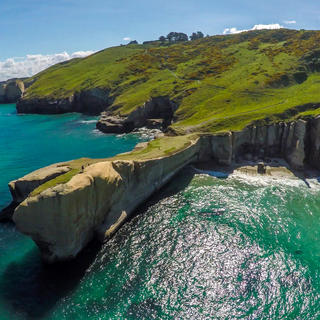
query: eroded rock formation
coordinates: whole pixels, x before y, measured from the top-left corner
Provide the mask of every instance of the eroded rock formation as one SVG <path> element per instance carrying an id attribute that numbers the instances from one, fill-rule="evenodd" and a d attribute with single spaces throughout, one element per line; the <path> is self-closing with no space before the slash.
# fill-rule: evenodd
<path id="1" fill-rule="evenodd" d="M 0 103 L 14 103 L 18 101 L 23 95 L 25 88 L 23 81 L 19 80 L 8 80 L 8 81 L 0 83 Z"/>
<path id="2" fill-rule="evenodd" d="M 17 112 L 20 113 L 51 114 L 56 114 L 72 112 L 77 112 L 89 114 L 94 114 L 98 115 L 104 110 L 112 103 L 112 99 L 109 95 L 109 90 L 105 89 L 97 88 L 92 89 L 84 90 L 78 93 L 76 93 L 66 98 L 58 99 L 49 98 L 37 99 L 21 99 L 17 104 Z"/>
<path id="3" fill-rule="evenodd" d="M 212 144 L 212 156 L 219 163 L 225 165 L 231 165 L 232 162 L 240 162 L 243 160 L 254 160 L 263 159 L 266 157 L 281 157 L 287 160 L 293 169 L 303 169 L 308 155 L 314 152 L 317 144 L 320 143 L 319 139 L 313 142 L 314 137 L 319 136 L 320 118 L 308 122 L 303 120 L 299 120 L 291 123 L 279 123 L 270 125 L 258 126 L 251 126 L 244 129 L 242 131 L 232 132 L 226 134 L 216 135 L 211 138 Z M 309 129 L 311 122 L 315 133 L 312 133 Z M 310 150 L 306 147 L 310 145 Z M 317 162 L 314 158 L 313 163 Z"/>
<path id="4" fill-rule="evenodd" d="M 73 258 L 94 236 L 102 238 L 111 234 L 124 219 L 128 216 L 144 201 L 154 192 L 162 186 L 178 171 L 190 162 L 196 161 L 200 146 L 198 137 L 197 140 L 191 141 L 190 145 L 183 150 L 173 155 L 161 158 L 142 161 L 104 161 L 88 166 L 83 172 L 76 175 L 68 182 L 45 190 L 37 195 L 26 198 L 15 210 L 13 219 L 18 229 L 23 233 L 31 236 L 39 247 L 45 260 L 51 262 Z"/>
<path id="5" fill-rule="evenodd" d="M 70 181 L 47 188 L 37 194 L 31 193 L 36 187 L 58 175 L 62 174 L 70 170 L 68 164 L 64 163 L 51 166 L 40 170 L 10 183 L 10 187 L 14 201 L 17 205 L 13 217 L 18 229 L 23 233 L 31 236 L 39 247 L 45 260 L 51 262 L 73 258 L 94 237 L 104 238 L 109 237 L 134 210 L 181 169 L 190 163 L 201 161 L 213 161 L 221 165 L 229 166 L 238 165 L 244 160 L 254 160 L 259 162 L 263 171 L 263 160 L 269 157 L 281 157 L 287 160 L 292 169 L 303 169 L 307 164 L 320 169 L 320 117 L 306 121 L 300 120 L 289 123 L 281 123 L 269 125 L 248 127 L 241 131 L 215 135 L 209 135 L 191 136 L 189 144 L 173 154 L 169 154 L 159 158 L 147 158 L 147 160 L 106 160 L 92 164 L 73 176 Z M 146 143 L 138 147 L 146 149 Z"/>
<path id="6" fill-rule="evenodd" d="M 70 171 L 70 168 L 67 163 L 58 163 L 40 169 L 28 174 L 21 178 L 10 182 L 8 185 L 10 192 L 12 196 L 12 202 L 5 208 L 0 212 L 0 221 L 10 221 L 15 209 L 22 201 L 26 199 L 31 192 L 44 183 L 66 172 Z"/>
<path id="7" fill-rule="evenodd" d="M 144 127 L 150 128 L 165 129 L 169 125 L 170 125 L 173 118 L 174 113 L 177 109 L 177 105 L 167 97 L 155 97 L 157 98 L 152 98 L 143 105 L 134 110 L 130 114 L 125 117 L 111 115 L 107 112 L 103 113 L 97 123 L 97 129 L 105 133 L 126 133 L 130 132 L 135 128 L 139 128 Z"/>

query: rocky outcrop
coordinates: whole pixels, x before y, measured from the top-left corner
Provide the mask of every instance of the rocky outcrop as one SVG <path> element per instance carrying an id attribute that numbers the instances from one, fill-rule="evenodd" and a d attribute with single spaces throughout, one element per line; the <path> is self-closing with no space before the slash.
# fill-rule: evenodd
<path id="1" fill-rule="evenodd" d="M 37 170 L 20 178 L 9 183 L 9 189 L 13 198 L 14 202 L 22 202 L 31 192 L 44 183 L 55 178 L 56 177 L 70 171 L 70 168 L 67 163 L 57 163 Z"/>
<path id="2" fill-rule="evenodd" d="M 241 131 L 231 132 L 225 134 L 215 135 L 210 138 L 211 146 L 212 158 L 222 165 L 229 165 L 246 160 L 255 160 L 264 159 L 267 157 L 281 157 L 287 160 L 293 169 L 303 169 L 307 158 L 308 151 L 306 145 L 311 138 L 311 133 L 307 128 L 307 121 L 301 120 L 290 123 L 279 123 L 270 125 L 256 126 L 251 126 L 246 128 Z"/>
<path id="3" fill-rule="evenodd" d="M 74 112 L 78 112 L 90 114 L 99 114 L 112 104 L 113 100 L 110 96 L 110 92 L 108 89 L 96 88 L 91 88 L 93 89 L 83 90 L 79 93 L 75 93 L 74 107 L 75 105 Z"/>
<path id="4" fill-rule="evenodd" d="M 109 90 L 100 88 L 92 88 L 94 89 L 84 90 L 78 93 L 76 93 L 66 98 L 58 99 L 49 98 L 35 99 L 22 99 L 18 101 L 17 106 L 17 112 L 20 113 L 52 114 L 58 114 L 71 112 L 75 112 L 98 115 L 104 110 L 112 103 L 112 99 L 109 95 Z"/>
<path id="5" fill-rule="evenodd" d="M 69 97 L 62 99 L 44 99 L 46 98 L 40 99 L 23 99 L 18 102 L 16 107 L 18 113 L 22 113 L 29 114 L 27 113 L 44 114 L 57 114 L 64 113 L 73 112 L 74 108 L 74 97 L 73 95 Z"/>
<path id="6" fill-rule="evenodd" d="M 109 116 L 105 113 L 103 113 L 100 118 L 96 125 L 96 128 L 101 131 L 105 133 L 113 133 L 118 134 L 127 133 L 131 132 L 134 128 L 134 127 L 133 123 L 128 122 L 127 123 L 126 118 L 117 116 Z"/>
<path id="7" fill-rule="evenodd" d="M 0 84 L 0 103 L 5 103 L 6 101 L 6 85 L 4 84 Z"/>
<path id="8" fill-rule="evenodd" d="M 173 117 L 174 113 L 177 109 L 177 105 L 167 97 L 155 97 L 157 98 L 152 98 L 143 105 L 137 108 L 125 117 L 115 116 L 111 115 L 107 112 L 103 113 L 97 123 L 97 129 L 105 133 L 127 133 L 131 131 L 136 128 L 146 127 L 151 129 L 155 129 L 153 128 L 164 130 L 167 126 L 171 124 Z"/>
<path id="9" fill-rule="evenodd" d="M 13 218 L 18 230 L 32 237 L 41 250 L 43 258 L 49 262 L 74 258 L 80 250 L 95 236 L 102 239 L 111 234 L 135 209 L 139 205 L 161 187 L 176 173 L 187 164 L 197 160 L 200 148 L 199 138 L 191 141 L 189 146 L 172 155 L 154 159 L 135 161 L 124 160 L 100 162 L 89 166 L 81 173 L 77 174 L 68 182 L 45 190 L 37 195 L 26 198 L 15 210 Z"/>
<path id="10" fill-rule="evenodd" d="M 300 170 L 306 165 L 311 165 L 319 169 L 320 151 L 320 117 L 306 121 L 300 120 L 289 123 L 281 123 L 258 126 L 250 126 L 241 131 L 224 133 L 225 134 L 195 136 L 188 138 L 190 142 L 177 152 L 158 158 L 149 157 L 144 160 L 107 160 L 91 164 L 75 175 L 67 182 L 49 187 L 38 193 L 31 193 L 37 186 L 54 177 L 70 170 L 67 163 L 59 164 L 39 170 L 9 184 L 16 206 L 13 217 L 18 229 L 25 234 L 30 235 L 39 247 L 45 260 L 51 262 L 73 258 L 94 237 L 104 239 L 112 234 L 134 211 L 136 207 L 142 203 L 158 189 L 171 179 L 175 173 L 190 163 L 201 161 L 214 161 L 219 164 L 227 166 L 240 164 L 245 160 L 254 160 L 259 163 L 258 168 L 262 174 L 267 170 L 263 161 L 270 157 L 280 157 L 286 159 L 292 168 Z M 144 144 L 139 146 L 139 150 L 148 147 Z"/>
<path id="11" fill-rule="evenodd" d="M 58 163 L 35 171 L 9 183 L 9 189 L 12 196 L 12 200 L 11 204 L 0 212 L 0 221 L 10 221 L 12 217 L 13 213 L 15 209 L 20 203 L 26 199 L 31 192 L 44 183 L 71 170 L 67 163 Z"/>
<path id="12" fill-rule="evenodd" d="M 0 83 L 0 103 L 14 103 L 18 101 L 23 95 L 25 88 L 23 81 L 19 80 L 8 80 L 8 81 Z"/>

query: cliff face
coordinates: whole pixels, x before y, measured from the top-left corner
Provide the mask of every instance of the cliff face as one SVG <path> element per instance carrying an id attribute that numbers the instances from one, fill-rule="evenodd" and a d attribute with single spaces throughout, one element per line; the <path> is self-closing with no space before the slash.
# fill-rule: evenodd
<path id="1" fill-rule="evenodd" d="M 23 81 L 19 80 L 8 80 L 8 81 L 0 83 L 0 103 L 14 103 L 18 101 L 23 95 L 25 88 Z"/>
<path id="2" fill-rule="evenodd" d="M 68 164 L 64 163 L 57 163 L 40 169 L 28 174 L 21 178 L 10 182 L 8 186 L 12 197 L 12 201 L 10 205 L 3 209 L 0 213 L 0 221 L 11 221 L 15 209 L 22 201 L 26 199 L 31 192 L 44 183 L 60 175 L 70 171 Z"/>
<path id="3" fill-rule="evenodd" d="M 36 196 L 29 195 L 16 209 L 13 218 L 19 231 L 32 237 L 39 247 L 45 260 L 49 262 L 74 258 L 80 250 L 95 236 L 102 238 L 111 234 L 123 220 L 133 212 L 136 207 L 144 201 L 156 190 L 162 186 L 179 170 L 190 162 L 195 161 L 200 149 L 199 139 L 191 141 L 191 145 L 173 155 L 161 158 L 142 161 L 106 161 L 88 166 L 83 172 L 76 175 L 68 182 L 45 190 Z"/>
<path id="4" fill-rule="evenodd" d="M 21 99 L 17 104 L 17 112 L 20 113 L 51 114 L 56 114 L 72 112 L 77 112 L 89 114 L 99 114 L 109 106 L 112 102 L 112 100 L 109 96 L 109 91 L 104 89 L 96 88 L 92 88 L 94 89 L 84 90 L 74 94 L 67 98 L 59 99 L 46 98 L 38 99 Z"/>
<path id="5" fill-rule="evenodd" d="M 314 167 L 320 170 L 320 116 L 318 116 L 318 117 L 310 121 L 308 129 L 309 129 L 309 143 L 308 141 L 307 146 L 308 154 L 307 155 L 308 159 L 307 159 L 310 164 Z"/>
<path id="6" fill-rule="evenodd" d="M 59 164 L 39 170 L 18 180 L 11 182 L 10 187 L 15 202 L 21 202 L 15 210 L 13 219 L 20 231 L 32 237 L 40 249 L 45 260 L 49 262 L 73 258 L 94 236 L 103 239 L 109 237 L 134 210 L 158 189 L 171 179 L 173 175 L 186 165 L 199 161 L 214 161 L 222 165 L 229 166 L 247 160 L 263 160 L 269 157 L 284 157 L 293 169 L 303 169 L 307 164 L 320 169 L 320 117 L 307 121 L 299 120 L 288 124 L 281 123 L 264 126 L 252 126 L 238 132 L 232 132 L 216 135 L 203 135 L 196 137 L 188 138 L 190 143 L 173 154 L 159 157 L 151 157 L 144 160 L 121 160 L 107 161 L 103 161 L 90 165 L 81 172 L 73 176 L 71 180 L 46 189 L 36 195 L 29 193 L 36 187 L 58 175 L 70 171 L 68 164 Z M 176 139 L 180 137 L 173 137 L 169 139 Z M 145 144 L 140 149 L 146 148 Z"/>
<path id="7" fill-rule="evenodd" d="M 172 101 L 167 97 L 155 97 L 157 98 L 152 98 L 141 106 L 136 109 L 124 117 L 107 115 L 109 114 L 107 112 L 102 114 L 99 120 L 96 125 L 99 130 L 105 133 L 127 133 L 131 131 L 135 128 L 140 128 L 145 126 L 149 128 L 153 128 L 164 129 L 169 125 L 170 125 L 173 118 L 174 112 L 177 110 L 178 106 Z"/>
<path id="8" fill-rule="evenodd" d="M 212 157 L 219 163 L 223 165 L 231 165 L 232 162 L 240 162 L 243 160 L 254 160 L 263 159 L 266 157 L 281 157 L 287 160 L 291 167 L 295 169 L 302 169 L 308 160 L 309 154 L 314 154 L 315 150 L 319 150 L 320 140 L 314 137 L 320 137 L 320 117 L 309 122 L 302 120 L 290 123 L 281 123 L 264 126 L 252 126 L 240 131 L 210 137 L 211 143 Z M 319 159 L 319 154 L 315 159 L 312 155 L 312 165 L 316 164 Z M 311 123 L 313 129 L 310 130 Z"/>

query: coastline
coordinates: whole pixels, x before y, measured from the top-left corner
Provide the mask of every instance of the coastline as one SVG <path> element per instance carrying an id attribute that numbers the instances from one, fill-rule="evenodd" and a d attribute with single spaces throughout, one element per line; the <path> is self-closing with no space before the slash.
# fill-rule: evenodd
<path id="1" fill-rule="evenodd" d="M 308 122 L 301 120 L 288 124 L 284 123 L 258 127 L 248 127 L 241 131 L 215 135 L 209 134 L 194 134 L 183 136 L 163 136 L 149 142 L 137 145 L 133 151 L 105 159 L 80 159 L 54 165 L 37 171 L 10 183 L 10 190 L 13 196 L 13 203 L 18 204 L 12 216 L 18 230 L 32 238 L 38 246 L 45 261 L 52 263 L 57 261 L 73 259 L 92 239 L 97 238 L 103 241 L 109 238 L 127 218 L 131 216 L 137 207 L 141 205 L 158 190 L 171 180 L 174 175 L 190 164 L 208 172 L 211 170 L 224 172 L 226 176 L 233 174 L 270 176 L 278 179 L 296 177 L 303 180 L 307 185 L 306 177 L 317 176 L 319 151 L 317 141 L 320 128 L 320 116 Z"/>
<path id="2" fill-rule="evenodd" d="M 283 159 L 279 158 L 270 158 L 265 161 L 261 160 L 255 161 L 243 161 L 236 164 L 226 167 L 218 164 L 214 164 L 211 162 L 206 162 L 198 163 L 193 166 L 196 171 L 200 173 L 204 173 L 210 175 L 218 175 L 218 177 L 220 172 L 222 177 L 226 177 L 239 174 L 251 176 L 270 177 L 277 179 L 285 178 L 286 179 L 300 179 L 302 180 L 316 178 L 320 177 L 320 170 L 315 169 L 311 167 L 306 167 L 302 170 L 297 170 L 290 168 L 289 164 Z"/>

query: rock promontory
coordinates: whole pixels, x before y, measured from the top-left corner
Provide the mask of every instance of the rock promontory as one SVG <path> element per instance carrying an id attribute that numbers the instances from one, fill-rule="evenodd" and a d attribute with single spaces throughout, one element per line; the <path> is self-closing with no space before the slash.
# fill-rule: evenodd
<path id="1" fill-rule="evenodd" d="M 288 123 L 281 122 L 269 125 L 247 127 L 243 130 L 218 134 L 195 134 L 183 136 L 163 137 L 137 146 L 135 150 L 109 159 L 81 159 L 53 165 L 36 171 L 9 184 L 15 206 L 13 220 L 20 231 L 33 239 L 40 249 L 44 260 L 51 262 L 70 259 L 76 256 L 89 241 L 96 237 L 102 240 L 107 239 L 134 211 L 143 202 L 166 183 L 180 170 L 187 165 L 204 161 L 230 168 L 239 166 L 246 161 L 258 163 L 263 170 L 263 162 L 272 157 L 286 159 L 289 170 L 303 170 L 309 166 L 320 170 L 320 117 L 307 120 L 299 120 Z"/>
<path id="2" fill-rule="evenodd" d="M 136 207 L 143 202 L 172 178 L 174 174 L 189 163 L 196 161 L 200 150 L 199 136 L 185 140 L 184 139 L 178 151 L 171 154 L 153 158 L 146 157 L 135 160 L 124 156 L 122 160 L 112 159 L 92 164 L 77 173 L 68 182 L 50 186 L 38 192 L 32 192 L 15 210 L 13 219 L 19 231 L 30 236 L 36 243 L 40 249 L 44 259 L 49 262 L 70 259 L 76 256 L 81 249 L 94 237 L 102 239 L 111 235 L 124 220 L 133 213 Z"/>

